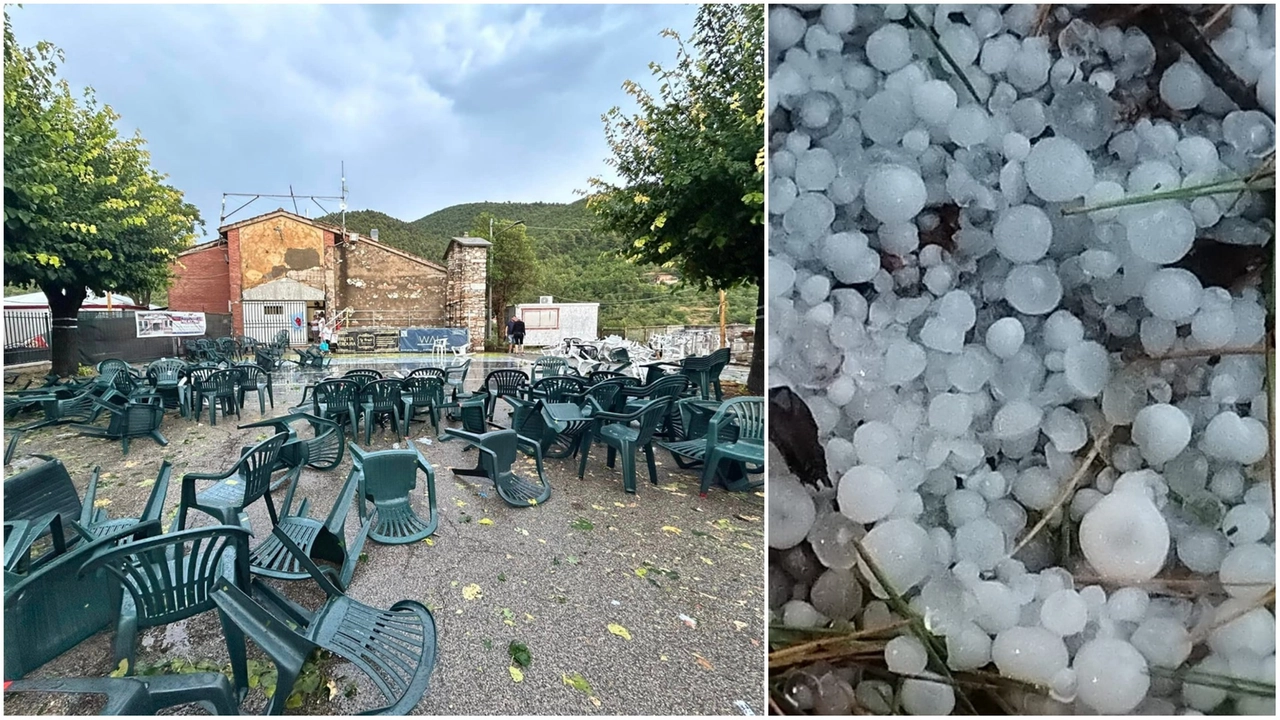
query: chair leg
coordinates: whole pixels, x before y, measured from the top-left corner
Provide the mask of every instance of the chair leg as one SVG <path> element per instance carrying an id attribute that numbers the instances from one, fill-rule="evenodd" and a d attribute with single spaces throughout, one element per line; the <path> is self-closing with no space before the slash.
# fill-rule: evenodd
<path id="1" fill-rule="evenodd" d="M 132 604 L 132 599 L 127 596 L 122 603 L 121 612 L 117 624 L 116 633 L 113 644 L 116 663 L 119 667 L 121 660 L 125 661 L 125 675 L 134 675 L 136 663 L 135 651 L 138 629 L 138 622 L 136 609 Z"/>
<path id="2" fill-rule="evenodd" d="M 122 455 L 127 456 L 128 454 L 130 442 L 130 438 L 127 434 L 123 434 L 121 438 L 122 446 Z"/>
<path id="3" fill-rule="evenodd" d="M 624 489 L 627 493 L 636 494 L 635 461 L 634 447 L 631 452 L 622 452 L 622 469 Z"/>
<path id="4" fill-rule="evenodd" d="M 401 420 L 399 408 L 393 405 L 392 412 L 393 427 L 397 436 L 397 441 L 403 440 L 407 433 L 403 434 L 401 432 Z"/>
<path id="5" fill-rule="evenodd" d="M 371 434 L 372 428 L 373 412 L 369 412 L 365 414 L 364 423 L 365 442 L 366 446 L 371 444 Z"/>
<path id="6" fill-rule="evenodd" d="M 263 390 L 259 389 L 257 393 L 260 407 L 260 415 L 265 415 L 266 405 Z"/>
<path id="7" fill-rule="evenodd" d="M 248 683 L 245 636 L 241 628 L 233 622 L 223 611 L 219 610 L 218 612 L 226 640 L 232 666 L 235 692 L 238 699 L 243 700 L 248 691 Z"/>
<path id="8" fill-rule="evenodd" d="M 578 478 L 582 479 L 584 475 L 592 439 L 590 428 L 583 435 L 580 446 L 580 457 Z"/>
<path id="9" fill-rule="evenodd" d="M 163 447 L 168 445 L 168 440 L 157 430 L 150 431 L 150 437 Z"/>
<path id="10" fill-rule="evenodd" d="M 643 449 L 646 457 L 651 483 L 656 486 L 658 484 L 655 459 L 654 450 L 651 444 L 646 444 Z"/>
<path id="11" fill-rule="evenodd" d="M 720 461 L 719 454 L 713 450 L 707 453 L 701 476 L 699 493 L 701 497 L 706 497 L 716 474 Z"/>
<path id="12" fill-rule="evenodd" d="M 615 462 L 617 451 L 612 445 L 609 445 L 607 455 L 607 467 L 611 469 L 615 467 Z"/>

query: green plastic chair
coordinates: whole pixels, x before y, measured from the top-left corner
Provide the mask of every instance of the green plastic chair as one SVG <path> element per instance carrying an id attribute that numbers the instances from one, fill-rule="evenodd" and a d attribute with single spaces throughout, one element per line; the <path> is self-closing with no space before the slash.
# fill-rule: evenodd
<path id="1" fill-rule="evenodd" d="M 487 375 L 482 387 L 487 394 L 487 407 L 486 414 L 488 419 L 492 422 L 498 399 L 506 396 L 521 397 L 525 390 L 529 385 L 529 378 L 523 371 L 516 369 L 499 369 L 491 372 Z"/>
<path id="2" fill-rule="evenodd" d="M 397 378 L 376 379 L 365 385 L 361 395 L 360 406 L 364 421 L 365 444 L 370 444 L 374 419 L 378 420 L 381 429 L 381 417 L 391 415 L 392 425 L 398 441 L 402 438 L 401 429 L 402 423 L 400 409 L 403 402 L 402 381 Z"/>
<path id="3" fill-rule="evenodd" d="M 447 384 L 452 388 L 453 401 L 456 402 L 460 396 L 465 396 L 464 386 L 472 361 L 471 359 L 467 359 L 458 364 L 445 367 L 446 379 Z"/>
<path id="4" fill-rule="evenodd" d="M 168 446 L 168 441 L 159 431 L 164 415 L 164 408 L 161 398 L 155 397 L 144 399 L 129 400 L 121 407 L 93 397 L 93 402 L 110 415 L 109 424 L 105 427 L 79 423 L 75 423 L 70 426 L 84 436 L 104 438 L 121 441 L 122 454 L 127 456 L 132 438 L 149 437 L 161 446 Z"/>
<path id="5" fill-rule="evenodd" d="M 720 377 L 723 371 L 731 359 L 731 353 L 728 347 L 718 349 L 709 355 L 710 365 L 707 375 L 707 381 L 714 390 L 717 401 L 723 401 L 723 393 L 721 385 Z M 703 390 L 704 397 L 709 395 L 708 390 Z"/>
<path id="6" fill-rule="evenodd" d="M 663 420 L 659 433 L 663 437 L 669 439 L 680 437 L 682 433 L 679 426 L 680 418 L 675 409 L 674 403 L 684 396 L 691 386 L 687 377 L 680 375 L 672 375 L 663 377 L 649 385 L 624 388 L 620 393 L 626 398 L 622 412 L 631 412 L 647 401 L 662 398 L 669 398 L 671 402 L 671 409 Z"/>
<path id="7" fill-rule="evenodd" d="M 242 376 L 239 384 L 237 402 L 239 408 L 243 408 L 246 393 L 251 390 L 256 391 L 260 408 L 260 415 L 265 415 L 267 401 L 274 410 L 273 384 L 271 373 L 264 370 L 252 361 L 243 361 L 236 364 L 234 368 L 240 371 Z"/>
<path id="8" fill-rule="evenodd" d="M 213 600 L 227 617 L 256 643 L 275 663 L 279 677 L 267 714 L 280 714 L 308 657 L 318 647 L 335 654 L 365 673 L 388 705 L 362 711 L 366 714 L 409 715 L 427 692 L 437 653 L 436 626 L 430 610 L 414 600 L 402 600 L 381 611 L 345 596 L 281 530 L 273 530 L 282 545 L 293 554 L 325 593 L 325 603 L 313 613 L 259 580 L 253 580 L 251 596 L 224 578 L 214 587 Z"/>
<path id="9" fill-rule="evenodd" d="M 121 606 L 122 588 L 104 569 L 81 574 L 82 564 L 101 550 L 129 540 L 159 534 L 161 529 L 158 520 L 142 524 L 136 524 L 70 549 L 24 575 L 15 575 L 6 571 L 4 583 L 4 676 L 7 681 L 19 679 L 91 637 L 117 619 Z"/>
<path id="10" fill-rule="evenodd" d="M 535 361 L 531 370 L 531 380 L 535 382 L 541 379 L 567 374 L 569 368 L 567 360 L 563 358 L 550 356 L 545 356 L 539 358 Z"/>
<path id="11" fill-rule="evenodd" d="M 100 470 L 95 466 L 82 503 L 64 463 L 55 458 L 40 456 L 46 461 L 4 480 L 4 521 L 31 520 L 53 513 L 60 514 L 65 524 L 75 521 L 92 536 L 99 538 L 113 535 L 122 529 L 160 519 L 172 473 L 172 466 L 167 460 L 162 463 L 140 518 L 123 518 L 111 520 L 105 508 L 94 508 Z M 79 536 L 67 537 L 68 544 L 74 544 Z"/>
<path id="12" fill-rule="evenodd" d="M 737 463 L 742 472 L 743 481 L 731 485 L 726 482 L 726 487 L 732 490 L 743 490 L 760 487 L 764 481 L 750 482 L 746 480 L 750 466 L 756 466 L 757 472 L 763 468 L 765 451 L 764 444 L 765 426 L 763 397 L 738 397 L 725 402 L 710 420 L 706 436 L 707 447 L 699 494 L 705 497 L 722 463 L 727 462 Z M 723 440 L 723 432 L 729 424 L 737 428 L 736 440 L 728 441 Z"/>
<path id="13" fill-rule="evenodd" d="M 631 412 L 615 413 L 601 410 L 591 413 L 595 424 L 592 432 L 585 432 L 582 436 L 580 452 L 579 479 L 583 478 L 592 441 L 598 440 L 608 447 L 607 466 L 613 469 L 616 454 L 621 454 L 624 491 L 634 494 L 636 490 L 635 452 L 642 449 L 647 461 L 651 483 L 657 485 L 657 475 L 652 443 L 655 434 L 667 415 L 671 402 L 668 396 L 646 402 Z M 638 423 L 636 427 L 629 425 L 633 421 Z"/>
<path id="14" fill-rule="evenodd" d="M 116 666 L 123 662 L 126 676 L 136 669 L 135 648 L 139 630 L 174 623 L 216 608 L 212 595 L 218 580 L 225 579 L 242 588 L 250 587 L 248 540 L 251 533 L 243 527 L 223 525 L 182 530 L 138 540 L 123 545 L 100 547 L 81 565 L 80 574 L 85 576 L 104 568 L 127 592 L 120 604 L 114 646 Z M 237 698 L 243 699 L 248 689 L 246 656 L 243 631 L 220 610 L 219 614 L 231 661 Z"/>
<path id="15" fill-rule="evenodd" d="M 362 391 L 369 383 L 383 378 L 382 373 L 376 370 L 365 368 L 358 368 L 345 372 L 342 377 L 355 382 L 359 385 Z"/>
<path id="16" fill-rule="evenodd" d="M 288 440 L 281 449 L 277 469 L 292 469 L 304 466 L 323 471 L 332 470 L 341 463 L 346 449 L 342 426 L 331 420 L 307 413 L 295 412 L 289 414 L 239 426 L 240 429 L 267 427 L 273 428 L 276 433 L 288 433 Z M 310 428 L 309 436 L 299 432 L 303 422 Z"/>
<path id="17" fill-rule="evenodd" d="M 403 422 L 403 436 L 408 437 L 410 424 L 415 418 L 419 410 L 425 410 L 431 420 L 435 433 L 439 435 L 440 412 L 446 403 L 444 390 L 445 378 L 428 374 L 416 375 L 412 373 L 402 382 L 402 405 L 401 418 Z M 438 369 L 431 369 L 441 373 Z M 421 372 L 416 369 L 414 373 Z"/>
<path id="18" fill-rule="evenodd" d="M 551 488 L 544 475 L 542 453 L 538 442 L 511 429 L 482 433 L 474 433 L 451 428 L 444 431 L 442 439 L 462 439 L 479 452 L 476 468 L 450 468 L 456 475 L 484 477 L 494 483 L 496 491 L 503 500 L 514 507 L 530 507 L 544 502 L 550 497 Z M 522 445 L 533 452 L 536 462 L 537 474 L 536 479 L 523 477 L 514 472 L 513 466 L 517 456 L 518 447 Z"/>
<path id="19" fill-rule="evenodd" d="M 443 383 L 448 384 L 448 373 L 445 368 L 435 367 L 424 367 L 415 369 L 405 376 L 405 379 L 419 377 L 437 378 Z"/>
<path id="20" fill-rule="evenodd" d="M 241 392 L 240 385 L 244 374 L 241 368 L 228 368 L 216 371 L 203 378 L 193 373 L 192 395 L 195 402 L 194 419 L 199 420 L 202 404 L 207 401 L 209 405 L 210 424 L 216 426 L 218 406 L 222 406 L 224 417 L 232 412 L 239 419 L 239 396 Z"/>
<path id="21" fill-rule="evenodd" d="M 332 360 L 332 356 L 326 353 L 320 351 L 318 346 L 307 346 L 309 347 L 294 351 L 298 354 L 297 364 L 302 367 L 308 367 L 324 369 L 330 366 Z"/>
<path id="22" fill-rule="evenodd" d="M 29 407 L 39 406 L 43 413 L 43 419 L 26 424 L 18 428 L 24 432 L 44 427 L 75 422 L 92 422 L 96 420 L 101 411 L 99 407 L 94 401 L 99 395 L 94 386 L 90 385 L 79 389 L 57 389 L 51 392 L 36 394 L 22 398 L 22 403 Z"/>
<path id="23" fill-rule="evenodd" d="M 288 536 L 311 560 L 332 563 L 334 567 L 326 566 L 322 569 L 339 588 L 346 589 L 354 572 L 361 551 L 371 529 L 371 523 L 366 520 L 362 522 L 354 542 L 348 548 L 345 531 L 345 521 L 358 485 L 357 473 L 350 473 L 326 519 L 322 522 L 309 516 L 309 499 L 304 499 L 295 514 L 292 508 L 296 483 L 290 487 L 278 517 L 272 516 L 273 527 Z M 253 548 L 250 557 L 251 572 L 257 575 L 288 580 L 306 579 L 308 571 L 299 565 L 295 556 L 280 543 L 274 532 Z"/>
<path id="24" fill-rule="evenodd" d="M 365 451 L 352 442 L 349 449 L 354 463 L 350 474 L 358 479 L 358 511 L 361 522 L 372 517 L 372 526 L 368 536 L 382 544 L 406 544 L 422 540 L 435 532 L 439 521 L 433 468 L 415 447 L 403 450 Z M 417 487 L 417 475 L 419 470 L 425 473 L 428 517 L 425 521 L 413 510 L 410 493 Z M 373 506 L 372 512 L 367 506 L 370 502 Z"/>
<path id="25" fill-rule="evenodd" d="M 534 381 L 530 386 L 527 393 L 529 399 L 542 399 L 550 403 L 567 402 L 566 396 L 582 392 L 586 388 L 588 383 L 583 378 L 565 375 L 555 375 Z"/>
<path id="26" fill-rule="evenodd" d="M 708 445 L 706 437 L 709 418 L 704 411 L 696 410 L 694 403 L 700 402 L 699 398 L 682 398 L 676 402 L 675 412 L 679 414 L 681 433 L 678 437 L 656 442 L 657 445 L 669 451 L 678 467 L 682 469 L 692 469 L 703 465 Z M 721 437 L 726 441 L 731 441 L 736 438 L 737 430 L 733 425 L 722 426 Z"/>
<path id="27" fill-rule="evenodd" d="M 140 678 L 50 678 L 28 679 L 6 682 L 4 691 L 6 695 L 28 693 L 67 695 L 106 695 L 105 705 L 97 714 L 107 716 L 127 715 L 131 716 L 154 715 L 160 710 L 179 705 L 197 703 L 213 715 L 238 715 L 238 703 L 230 683 L 222 673 L 205 672 L 176 675 L 159 675 Z"/>
<path id="28" fill-rule="evenodd" d="M 356 437 L 356 423 L 359 416 L 357 411 L 361 385 L 352 379 L 332 379 L 320 382 L 312 389 L 310 412 L 317 416 L 335 421 L 343 428 L 350 426 L 352 437 Z M 306 409 L 306 405 L 290 409 L 291 413 Z"/>
<path id="29" fill-rule="evenodd" d="M 188 367 L 186 362 L 177 358 L 161 358 L 150 363 L 145 369 L 145 377 L 157 394 L 161 396 L 167 407 L 173 407 L 180 410 L 185 414 L 188 401 L 184 396 L 189 389 L 189 384 L 184 382 L 186 372 Z"/>
<path id="30" fill-rule="evenodd" d="M 264 496 L 273 522 L 277 519 L 270 493 L 274 471 L 279 467 L 278 463 L 282 447 L 288 439 L 288 433 L 279 433 L 252 447 L 245 449 L 240 459 L 223 473 L 186 473 L 182 479 L 181 499 L 174 528 L 186 528 L 186 517 L 189 510 L 196 509 L 209 515 L 225 525 L 239 525 L 240 512 Z M 199 493 L 196 483 L 213 481 L 215 485 Z M 295 478 L 299 471 L 296 467 L 281 482 Z"/>
<path id="31" fill-rule="evenodd" d="M 23 433 L 22 430 L 14 428 L 11 432 L 10 438 L 6 446 L 3 462 L 5 466 L 9 465 L 14 455 Z"/>

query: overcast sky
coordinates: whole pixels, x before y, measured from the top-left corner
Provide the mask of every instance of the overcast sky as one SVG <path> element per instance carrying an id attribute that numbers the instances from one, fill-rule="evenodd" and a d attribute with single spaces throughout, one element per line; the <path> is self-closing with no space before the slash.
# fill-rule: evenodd
<path id="1" fill-rule="evenodd" d="M 350 209 L 376 209 L 408 222 L 452 204 L 483 201 L 574 202 L 593 174 L 611 178 L 600 115 L 614 105 L 635 108 L 620 86 L 628 78 L 653 88 L 648 62 L 672 63 L 676 44 L 658 35 L 667 26 L 688 38 L 696 12 L 695 5 L 460 6 L 222 5 L 31 5 L 7 6 L 20 45 L 48 39 L 66 52 L 61 74 L 76 88 L 93 85 L 100 100 L 120 112 L 122 135 L 142 130 L 156 167 L 200 209 L 210 236 L 216 231 L 222 192 L 286 193 L 338 195 L 341 162 L 345 160 Z M 232 217 L 233 221 L 291 203 L 263 199 Z"/>

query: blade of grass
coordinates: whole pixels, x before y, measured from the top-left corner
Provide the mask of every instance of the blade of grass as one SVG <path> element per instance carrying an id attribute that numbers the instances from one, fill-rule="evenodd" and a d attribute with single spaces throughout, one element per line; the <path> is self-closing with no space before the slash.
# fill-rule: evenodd
<path id="1" fill-rule="evenodd" d="M 1157 667 L 1149 667 L 1148 672 L 1151 676 L 1167 678 L 1185 683 L 1220 689 L 1247 695 L 1268 698 L 1275 698 L 1276 690 L 1275 685 L 1259 681 L 1240 678 L 1203 671 L 1187 669 L 1173 670 Z"/>
<path id="2" fill-rule="evenodd" d="M 951 68 L 954 74 L 958 76 L 969 93 L 976 103 L 981 107 L 982 101 L 977 91 L 958 64 L 942 44 L 940 38 L 931 26 L 924 23 L 909 3 L 906 7 L 907 14 L 914 25 L 925 31 L 940 54 Z"/>
<path id="3" fill-rule="evenodd" d="M 1100 436 L 1095 437 L 1092 448 L 1053 504 L 1043 512 L 1041 519 L 1032 528 L 1014 547 L 1006 556 L 1012 557 L 1030 542 L 1051 520 L 1057 511 L 1061 509 L 1100 453 L 1103 445 L 1110 437 L 1115 427 L 1109 426 Z"/>
<path id="4" fill-rule="evenodd" d="M 1204 196 L 1224 195 L 1232 193 L 1265 190 L 1273 190 L 1275 186 L 1275 170 L 1263 173 L 1255 179 L 1239 178 L 1200 184 L 1171 190 L 1159 191 L 1081 207 L 1061 209 L 1062 215 L 1073 215 L 1168 200 L 1186 200 Z"/>

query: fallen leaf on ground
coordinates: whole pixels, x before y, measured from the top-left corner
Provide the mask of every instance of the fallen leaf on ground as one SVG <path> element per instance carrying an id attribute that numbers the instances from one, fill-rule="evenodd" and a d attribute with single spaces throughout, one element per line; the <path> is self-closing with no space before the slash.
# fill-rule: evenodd
<path id="1" fill-rule="evenodd" d="M 127 658 L 122 658 L 119 662 L 117 668 L 109 673 L 109 676 L 113 678 L 120 678 L 125 676 L 128 672 L 129 666 L 129 662 Z"/>
<path id="2" fill-rule="evenodd" d="M 669 532 L 675 534 L 680 534 L 683 532 L 679 528 L 672 526 L 664 526 L 660 529 L 665 532 Z"/>
<path id="3" fill-rule="evenodd" d="M 460 508 L 466 506 L 467 504 L 466 502 L 460 499 L 456 499 L 455 502 L 456 506 Z"/>
<path id="4" fill-rule="evenodd" d="M 700 655 L 695 653 L 694 656 L 698 664 L 707 670 L 714 670 L 714 666 L 708 661 Z"/>
<path id="5" fill-rule="evenodd" d="M 112 500 L 108 498 L 99 498 L 94 501 L 93 506 L 96 508 L 100 508 L 105 507 L 111 504 Z"/>
<path id="6" fill-rule="evenodd" d="M 709 559 L 705 557 L 700 557 L 700 558 L 705 564 L 710 565 L 714 565 L 714 562 Z"/>
<path id="7" fill-rule="evenodd" d="M 477 584 L 473 583 L 463 587 L 462 594 L 465 600 L 474 600 L 482 596 L 482 592 L 480 586 Z"/>
<path id="8" fill-rule="evenodd" d="M 336 680 L 331 678 L 326 681 L 326 687 L 328 690 L 328 700 L 332 701 L 336 698 L 340 691 L 339 691 Z"/>
<path id="9" fill-rule="evenodd" d="M 628 640 L 632 640 L 631 635 L 627 629 L 623 626 L 615 623 L 608 624 L 608 629 L 611 633 Z"/>
<path id="10" fill-rule="evenodd" d="M 423 542 L 429 546 L 434 546 L 434 541 L 432 538 L 428 537 L 429 538 L 424 538 Z"/>
<path id="11" fill-rule="evenodd" d="M 647 568 L 640 567 L 635 570 L 635 574 L 640 577 L 645 577 L 648 573 Z"/>
<path id="12" fill-rule="evenodd" d="M 513 681 L 517 683 L 522 682 L 524 678 L 523 672 L 518 668 L 514 666 L 509 666 L 508 670 Z"/>
<path id="13" fill-rule="evenodd" d="M 616 502 L 613 503 L 616 507 L 620 508 L 624 508 L 627 506 L 622 503 L 614 501 Z"/>
<path id="14" fill-rule="evenodd" d="M 595 707 L 600 707 L 602 703 L 599 699 L 593 696 L 590 696 L 589 699 Z"/>
<path id="15" fill-rule="evenodd" d="M 568 685 L 581 692 L 589 695 L 591 691 L 591 687 L 586 679 L 579 673 L 575 672 L 570 674 L 562 674 L 562 680 L 564 684 Z"/>
<path id="16" fill-rule="evenodd" d="M 489 518 L 483 518 L 478 521 L 478 524 L 483 525 L 493 525 L 494 521 Z"/>
<path id="17" fill-rule="evenodd" d="M 747 627 L 748 624 L 740 621 L 734 620 L 733 624 L 736 630 L 740 631 Z"/>

